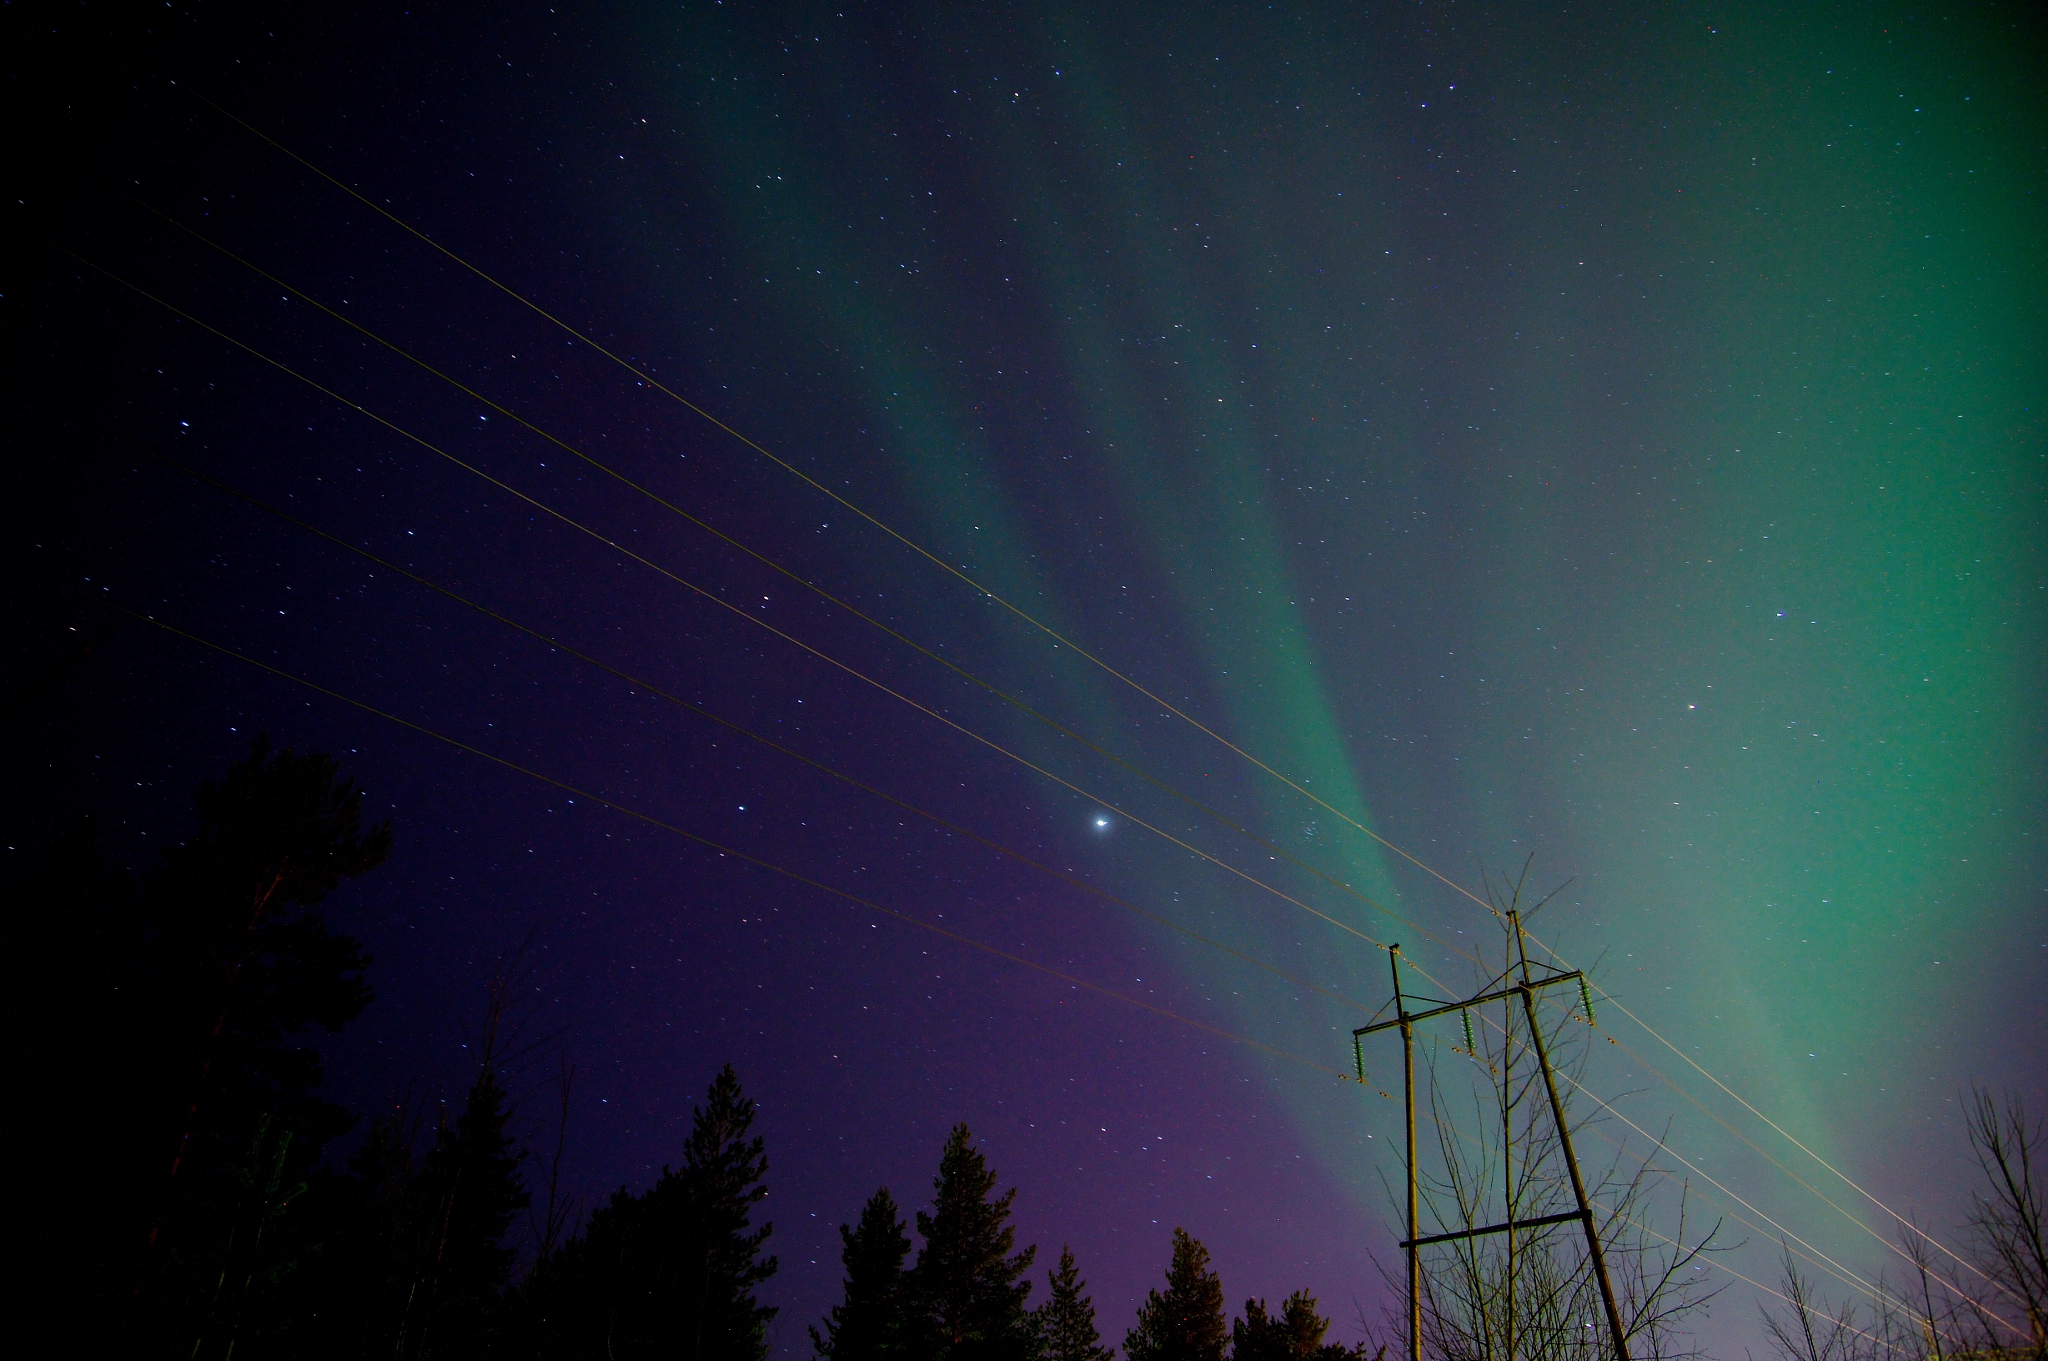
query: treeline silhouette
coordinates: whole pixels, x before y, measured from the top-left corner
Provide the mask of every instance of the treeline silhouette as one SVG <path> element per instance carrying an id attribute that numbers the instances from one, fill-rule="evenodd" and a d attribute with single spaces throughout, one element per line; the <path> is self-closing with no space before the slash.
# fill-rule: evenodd
<path id="1" fill-rule="evenodd" d="M 330 925 L 321 908 L 334 889 L 377 868 L 392 846 L 389 824 L 364 825 L 361 792 L 327 756 L 277 751 L 260 737 L 223 778 L 196 793 L 197 829 L 141 877 L 104 861 L 89 825 L 57 843 L 28 891 L 54 936 L 50 957 L 75 965 L 59 1021 L 79 1044 L 53 1076 L 67 1114 L 53 1160 L 66 1173 L 54 1286 L 76 1328 L 74 1350 L 209 1360 L 337 1357 L 763 1361 L 774 1311 L 757 1294 L 776 1271 L 768 1222 L 754 1222 L 770 1167 L 752 1103 L 729 1065 L 711 1081 L 674 1165 L 643 1191 L 620 1188 L 578 1225 L 560 1192 L 561 1146 L 543 1163 L 507 1129 L 514 1110 L 497 1044 L 504 989 L 495 992 L 473 1075 L 459 1102 L 406 1098 L 370 1122 L 345 1162 L 326 1155 L 358 1120 L 322 1096 L 318 1035 L 338 1032 L 372 1001 L 362 942 Z M 1015 1250 L 1012 1204 L 963 1123 L 942 1148 L 930 1208 L 914 1212 L 917 1246 L 890 1190 L 877 1189 L 843 1237 L 844 1297 L 809 1333 L 818 1361 L 1112 1361 L 1071 1249 L 1047 1275 L 1045 1298 L 1032 1305 L 1034 1247 Z M 1258 1299 L 1227 1324 L 1221 1284 L 1200 1243 L 1177 1228 L 1164 1290 L 1153 1290 L 1123 1346 L 1133 1361 L 1342 1361 L 1356 1354 L 1323 1341 L 1329 1325 L 1305 1291 L 1271 1311 Z M 521 1220 L 535 1227 L 529 1253 L 512 1240 Z"/>
<path id="2" fill-rule="evenodd" d="M 334 889 L 377 868 L 392 845 L 389 825 L 364 826 L 361 794 L 328 757 L 273 750 L 261 737 L 221 780 L 197 791 L 197 828 L 141 877 L 103 860 L 89 825 L 57 842 L 24 892 L 46 1002 L 28 1012 L 30 1072 L 47 1079 L 49 1118 L 17 1122 L 22 1177 L 48 1208 L 28 1278 L 48 1286 L 21 1313 L 64 1320 L 63 1351 L 224 1361 L 305 1358 L 764 1361 L 774 1311 L 757 1293 L 776 1271 L 768 1222 L 755 1223 L 770 1167 L 752 1103 L 729 1065 L 711 1081 L 674 1165 L 643 1191 L 621 1187 L 579 1223 L 561 1193 L 561 1142 L 544 1161 L 515 1141 L 498 1037 L 505 987 L 495 990 L 468 1088 L 456 1102 L 407 1098 L 371 1121 L 344 1162 L 327 1153 L 358 1119 L 322 1096 L 318 1039 L 358 1017 L 372 998 L 362 943 L 328 924 L 321 907 Z M 1016 1250 L 1008 1192 L 960 1124 L 942 1147 L 930 1205 L 907 1220 L 886 1187 L 841 1231 L 844 1297 L 809 1333 L 817 1361 L 1113 1361 L 1073 1254 L 1065 1248 L 1033 1305 L 1035 1247 Z M 1765 1310 L 1766 1341 L 1782 1361 L 2048 1361 L 2048 1185 L 2036 1174 L 2044 1133 L 2018 1096 L 1972 1091 L 1967 1136 L 1980 1176 L 1963 1228 L 1969 1260 L 1943 1261 L 1910 1224 L 1899 1241 L 1913 1278 L 1894 1286 L 1878 1281 L 1875 1305 L 1826 1302 L 1786 1250 L 1781 1311 Z M 1356 1349 L 1325 1342 L 1329 1324 L 1305 1290 L 1227 1321 L 1222 1284 L 1201 1242 L 1175 1228 L 1163 1289 L 1152 1289 L 1121 1344 L 1127 1361 L 1355 1361 L 1404 1349 L 1406 1322 L 1389 1313 Z M 1471 1255 L 1424 1268 L 1425 1354 L 1435 1361 L 1500 1361 L 1496 1282 Z M 1520 1357 L 1598 1361 L 1606 1344 L 1583 1318 L 1583 1279 L 1530 1242 L 1515 1303 Z M 1656 1278 L 1634 1307 L 1637 1321 L 1696 1310 L 1704 1301 Z M 1630 1353 L 1655 1359 L 1691 1355 L 1681 1338 L 1634 1327 Z M 524 1210 L 533 1241 L 512 1242 Z M 570 1073 L 558 1087 L 566 1126 Z"/>

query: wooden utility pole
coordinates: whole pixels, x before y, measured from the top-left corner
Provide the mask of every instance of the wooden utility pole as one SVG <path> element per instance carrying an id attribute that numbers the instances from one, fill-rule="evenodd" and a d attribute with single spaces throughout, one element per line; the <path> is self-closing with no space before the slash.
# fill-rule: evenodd
<path id="1" fill-rule="evenodd" d="M 1529 964 L 1519 912 L 1511 910 L 1506 914 L 1514 933 L 1521 974 L 1520 997 L 1538 1058 L 1549 1102 L 1579 1209 L 1618 1361 L 1629 1361 L 1624 1330 L 1597 1228 L 1555 1084 L 1545 1044 L 1535 1010 Z"/>
<path id="2" fill-rule="evenodd" d="M 1515 1339 L 1515 1297 L 1516 1269 L 1514 1224 L 1516 1201 L 1512 1154 L 1513 1142 L 1513 1081 L 1514 1065 L 1513 1008 L 1511 1004 L 1504 1004 L 1502 1082 L 1503 1166 L 1504 1183 L 1506 1264 L 1503 1361 L 1513 1361 Z"/>
<path id="3" fill-rule="evenodd" d="M 1403 1044 L 1406 1127 L 1407 1211 L 1408 1239 L 1415 1240 L 1418 1230 L 1418 1186 L 1416 1174 L 1416 1150 L 1412 1028 L 1408 1021 L 1398 968 L 1399 946 L 1397 942 L 1389 951 L 1398 1019 Z M 1422 1361 L 1421 1340 L 1421 1305 L 1419 1259 L 1411 1246 L 1408 1251 L 1408 1299 L 1410 1330 L 1410 1361 Z"/>
<path id="4" fill-rule="evenodd" d="M 1519 977 L 1505 972 L 1472 997 L 1409 1012 L 1398 969 L 1399 944 L 1389 947 L 1396 1018 L 1354 1030 L 1354 1050 L 1363 1071 L 1362 1042 L 1365 1037 L 1394 1027 L 1399 1029 L 1403 1050 L 1406 1137 L 1407 1237 L 1400 1245 L 1408 1257 L 1409 1361 L 1422 1361 L 1422 1296 L 1419 1252 L 1424 1247 L 1501 1233 L 1508 1234 L 1508 1317 L 1505 1361 L 1513 1361 L 1514 1331 L 1513 1318 L 1514 1232 L 1576 1221 L 1582 1225 L 1608 1323 L 1616 1361 L 1630 1361 L 1626 1337 L 1600 1239 L 1597 1221 L 1584 1185 L 1535 1007 L 1535 993 L 1547 987 L 1583 980 L 1583 972 L 1548 969 L 1544 977 L 1532 976 L 1518 912 L 1510 910 L 1506 915 L 1515 940 Z M 1419 1233 L 1419 1193 L 1415 1143 L 1414 1030 L 1419 1023 L 1450 1014 L 1467 1012 L 1497 1001 L 1508 1004 L 1510 1021 L 1518 999 L 1541 1072 L 1550 1110 L 1570 1176 L 1577 1210 L 1525 1219 L 1516 1219 L 1512 1156 L 1511 1081 L 1504 1085 L 1503 1129 L 1507 1140 L 1507 1214 L 1503 1223 L 1427 1236 Z"/>

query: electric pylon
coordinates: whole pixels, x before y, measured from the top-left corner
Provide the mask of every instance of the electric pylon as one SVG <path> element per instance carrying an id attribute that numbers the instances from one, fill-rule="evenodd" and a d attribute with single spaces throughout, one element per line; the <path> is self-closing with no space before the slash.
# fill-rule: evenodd
<path id="1" fill-rule="evenodd" d="M 1422 1361 L 1422 1306 L 1420 1250 L 1431 1245 L 1497 1234 L 1507 1234 L 1507 1322 L 1505 1361 L 1513 1361 L 1514 1236 L 1517 1231 L 1576 1221 L 1583 1227 L 1617 1361 L 1630 1361 L 1625 1334 L 1595 1219 L 1559 1097 L 1535 1002 L 1537 991 L 1577 980 L 1584 990 L 1583 971 L 1561 971 L 1542 964 L 1543 976 L 1533 974 L 1518 910 L 1505 912 L 1514 939 L 1516 963 L 1469 999 L 1432 1004 L 1412 1013 L 1400 979 L 1398 943 L 1389 948 L 1396 1018 L 1354 1030 L 1354 1051 L 1363 1081 L 1363 1039 L 1397 1027 L 1402 1040 L 1406 1142 L 1407 1236 L 1401 1244 L 1408 1261 L 1409 1361 Z M 1502 1001 L 1521 1004 L 1577 1207 L 1575 1211 L 1523 1219 L 1514 1218 L 1511 1123 L 1506 1124 L 1507 1212 L 1503 1222 L 1482 1227 L 1424 1236 L 1419 1233 L 1414 1076 L 1414 1027 L 1422 1022 Z M 1504 1122 L 1512 1120 L 1507 1101 L 1503 1101 Z M 1512 1051 L 1506 1056 L 1511 1078 Z"/>

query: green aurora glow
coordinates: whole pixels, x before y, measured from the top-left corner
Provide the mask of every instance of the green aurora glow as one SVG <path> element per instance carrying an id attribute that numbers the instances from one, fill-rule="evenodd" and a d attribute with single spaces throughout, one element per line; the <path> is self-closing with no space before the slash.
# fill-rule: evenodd
<path id="1" fill-rule="evenodd" d="M 1936 1146 L 1942 1103 L 1967 1076 L 2008 1077 L 2039 1055 L 2042 687 L 2041 109 L 2023 33 L 2000 8 L 1949 19 L 1670 8 L 1631 32 L 1588 17 L 1473 14 L 1398 52 L 1368 18 L 1244 21 L 1161 9 L 1108 24 L 1061 12 L 908 34 L 891 54 L 782 34 L 734 66 L 686 30 L 653 35 L 650 77 L 715 189 L 734 277 L 761 275 L 759 335 L 779 337 L 874 430 L 919 538 L 1460 880 L 1540 850 L 1538 879 L 1577 875 L 1549 926 L 1576 954 L 1602 954 L 1606 986 L 1824 1154 L 1902 1194 L 1882 1164 Z M 1484 936 L 1483 917 L 1274 781 L 1238 780 L 1242 765 L 1031 632 L 985 616 L 973 664 L 1186 788 L 1229 786 L 1218 805 L 1428 924 Z M 1376 1005 L 1386 990 L 1382 957 L 1158 843 L 1126 839 L 1101 871 L 1124 890 Z M 1173 956 L 1232 1027 L 1341 1065 L 1351 1013 L 1284 999 L 1215 956 Z M 1356 1099 L 1276 1062 L 1271 1077 L 1336 1182 L 1379 1208 Z M 1199 821 L 1012 713 L 1005 738 L 1178 830 Z M 1786 1189 L 1714 1125 L 1655 1090 L 1636 1109 L 1703 1163 Z M 1408 949 L 1454 987 L 1466 966 L 1261 855 L 1258 872 Z M 802 141 L 784 111 L 843 111 L 837 142 Z M 622 217 L 659 224 L 664 186 L 639 183 Z M 1603 1051 L 1596 1089 L 1643 1089 L 1645 1077 Z M 654 224 L 619 250 L 646 261 L 674 254 Z M 1821 1210 L 1800 1210 L 1799 1230 L 1850 1244 Z M 928 630 L 959 629 L 958 604 L 922 606 Z M 2008 1016 L 2030 1006 L 2032 1035 L 2001 1049 Z M 1198 840 L 1250 866 L 1241 844 L 1206 826 Z"/>

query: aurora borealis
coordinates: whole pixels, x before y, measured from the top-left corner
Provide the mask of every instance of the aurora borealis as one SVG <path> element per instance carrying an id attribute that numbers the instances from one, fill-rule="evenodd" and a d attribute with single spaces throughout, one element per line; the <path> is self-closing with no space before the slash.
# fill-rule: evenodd
<path id="1" fill-rule="evenodd" d="M 56 794 L 14 818 L 24 844 L 85 807 L 136 846 L 253 733 L 338 755 L 396 830 L 392 865 L 348 909 L 376 958 L 379 1001 L 331 1051 L 335 1085 L 365 1107 L 411 1072 L 453 1082 L 488 979 L 517 955 L 543 1032 L 586 1074 L 569 1145 L 586 1196 L 659 1169 L 707 1076 L 730 1059 L 762 1101 L 773 1169 L 778 1355 L 799 1356 L 840 1281 L 835 1230 L 880 1183 L 915 1201 L 952 1122 L 971 1123 L 1045 1259 L 1071 1241 L 1114 1341 L 1183 1224 L 1213 1250 L 1232 1302 L 1313 1288 L 1348 1342 L 1386 1293 L 1366 1254 L 1391 1255 L 1394 1107 L 1350 1082 L 1350 1030 L 1387 997 L 1385 942 L 1455 990 L 1498 937 L 1482 907 L 1358 830 L 1361 824 L 1471 891 L 1533 863 L 1541 936 L 1741 1097 L 1889 1206 L 1952 1226 L 1964 1175 L 1955 1099 L 1974 1081 L 2048 1099 L 2044 798 L 2043 143 L 2040 15 L 2022 7 L 1779 6 L 771 7 L 697 4 L 299 15 L 271 27 L 202 6 L 129 37 L 144 56 L 37 115 L 61 165 L 18 204 L 42 253 L 12 310 L 32 346 L 37 450 L 15 460 L 16 673 L 33 677 L 109 619 L 111 639 L 26 712 L 15 758 Z M 1885 1265 L 1882 1212 L 1610 1008 L 1584 1083 L 1685 1158 L 1707 1217 L 1729 1214 L 1727 1267 L 1768 1282 L 1782 1231 L 1866 1273 Z M 368 705 L 861 898 L 1208 1026 L 1191 1027 L 777 877 L 106 609 L 92 592 Z M 638 678 L 603 673 L 145 457 L 172 457 Z M 801 480 L 233 122 L 242 119 L 802 472 Z M 953 824 L 954 832 L 646 692 L 652 685 Z M 1717 1356 L 1754 1343 L 1754 1292 L 1737 1280 L 1701 1330 Z M 390 422 L 383 426 L 134 292 L 141 288 Z M 599 472 L 578 450 L 788 571 L 788 576 Z M 471 387 L 466 396 L 322 311 L 315 301 Z M 1230 946 L 1194 942 L 1103 894 Z"/>

